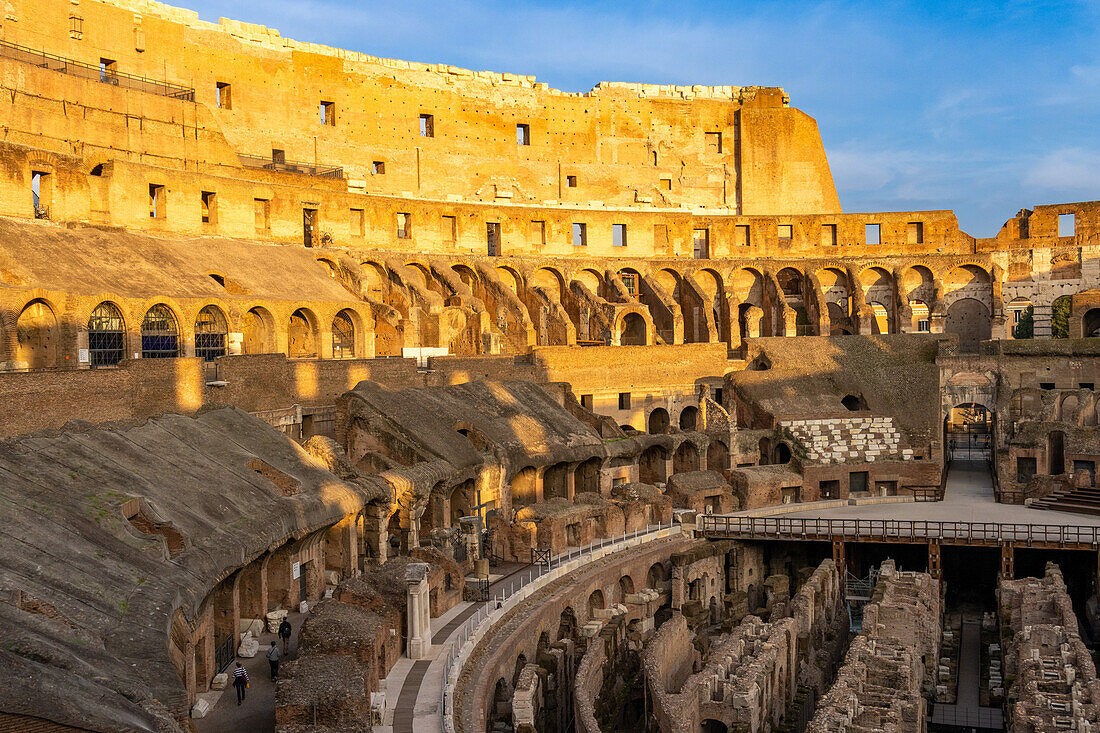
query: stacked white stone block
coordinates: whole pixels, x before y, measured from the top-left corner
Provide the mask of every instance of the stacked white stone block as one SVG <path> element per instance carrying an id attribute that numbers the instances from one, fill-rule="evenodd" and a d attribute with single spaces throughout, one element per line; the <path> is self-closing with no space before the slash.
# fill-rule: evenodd
<path id="1" fill-rule="evenodd" d="M 903 447 L 900 433 L 892 417 L 852 417 L 848 418 L 806 419 L 786 421 L 779 423 L 805 450 L 808 461 L 823 463 L 870 462 L 885 460 L 912 460 L 914 453 L 913 449 Z"/>

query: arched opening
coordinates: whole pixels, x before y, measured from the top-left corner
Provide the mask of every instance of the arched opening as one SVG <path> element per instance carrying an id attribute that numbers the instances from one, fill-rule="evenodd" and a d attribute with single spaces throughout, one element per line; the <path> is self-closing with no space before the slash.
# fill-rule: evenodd
<path id="1" fill-rule="evenodd" d="M 690 431 L 694 431 L 699 430 L 699 409 L 693 406 L 687 406 L 681 412 L 679 416 L 679 426 L 681 430 Z"/>
<path id="2" fill-rule="evenodd" d="M 673 473 L 679 473 L 699 470 L 698 452 L 695 445 L 691 441 L 686 441 L 679 446 L 674 454 L 673 463 Z"/>
<path id="3" fill-rule="evenodd" d="M 802 273 L 795 269 L 788 267 L 781 270 L 777 274 L 776 278 L 783 296 L 790 299 L 801 299 L 802 293 Z"/>
<path id="4" fill-rule="evenodd" d="M 990 449 L 992 424 L 990 412 L 981 404 L 973 403 L 965 403 L 953 407 L 948 413 L 945 419 L 945 436 L 947 447 L 953 457 L 961 459 L 976 459 L 985 457 Z"/>
<path id="5" fill-rule="evenodd" d="M 449 502 L 450 506 L 450 527 L 458 527 L 460 524 L 460 518 L 473 515 L 473 503 L 472 499 L 474 492 L 474 487 L 473 482 L 468 480 L 454 487 L 451 494 Z"/>
<path id="6" fill-rule="evenodd" d="M 489 717 L 487 730 L 494 731 L 498 729 L 505 730 L 512 726 L 512 710 L 511 689 L 507 682 L 504 678 L 499 678 L 495 686 L 492 701 L 492 710 Z"/>
<path id="7" fill-rule="evenodd" d="M 618 601 L 621 603 L 626 603 L 626 596 L 635 594 L 635 587 L 632 579 L 629 575 L 625 575 L 620 578 L 618 583 L 619 591 L 619 597 Z"/>
<path id="8" fill-rule="evenodd" d="M 242 334 L 243 338 L 242 347 L 243 353 L 251 355 L 275 352 L 273 319 L 269 311 L 261 307 L 254 307 L 245 314 L 242 320 Z"/>
<path id="9" fill-rule="evenodd" d="M 919 300 L 911 300 L 909 303 L 911 314 L 911 332 L 926 333 L 930 332 L 930 312 L 926 303 Z"/>
<path id="10" fill-rule="evenodd" d="M 669 415 L 666 409 L 662 408 L 655 408 L 650 413 L 648 419 L 648 432 L 651 434 L 663 434 L 668 432 L 670 421 Z"/>
<path id="11" fill-rule="evenodd" d="M 1065 473 L 1065 452 L 1064 454 L 1065 432 L 1056 430 L 1049 433 L 1047 443 L 1048 464 L 1049 468 L 1048 473 L 1051 475 L 1060 475 Z"/>
<path id="12" fill-rule="evenodd" d="M 288 357 L 293 358 L 317 358 L 317 342 L 312 313 L 305 309 L 298 309 L 292 315 L 289 322 L 288 335 Z"/>
<path id="13" fill-rule="evenodd" d="M 1100 308 L 1094 308 L 1089 310 L 1084 314 L 1082 319 L 1083 329 L 1083 336 L 1087 338 L 1092 337 L 1100 337 Z"/>
<path id="14" fill-rule="evenodd" d="M 770 439 L 766 437 L 763 437 L 758 441 L 759 465 L 769 465 L 771 457 L 771 444 Z"/>
<path id="15" fill-rule="evenodd" d="M 88 325 L 89 359 L 91 368 L 116 366 L 123 358 L 125 324 L 120 311 L 116 305 L 110 302 L 103 302 L 97 306 L 91 315 Z"/>
<path id="16" fill-rule="evenodd" d="M 838 302 L 827 302 L 826 307 L 830 322 L 830 336 L 852 335 L 849 318 L 846 309 L 846 305 Z"/>
<path id="17" fill-rule="evenodd" d="M 700 733 L 728 733 L 728 728 L 725 723 L 711 719 L 704 719 L 700 726 Z"/>
<path id="18" fill-rule="evenodd" d="M 156 304 L 146 312 L 142 323 L 141 336 L 141 348 L 142 358 L 173 358 L 179 356 L 179 333 L 177 321 L 174 314 L 168 306 L 163 304 Z"/>
<path id="19" fill-rule="evenodd" d="M 547 467 L 544 471 L 544 498 L 547 500 L 554 498 L 568 498 L 568 481 L 569 465 L 566 463 L 558 463 Z"/>
<path id="20" fill-rule="evenodd" d="M 638 461 L 640 482 L 651 485 L 664 484 L 667 479 L 667 452 L 663 447 L 654 445 L 647 448 L 640 453 Z"/>
<path id="21" fill-rule="evenodd" d="M 563 286 L 563 280 L 561 274 L 554 270 L 549 268 L 541 268 L 534 273 L 530 280 L 530 285 L 534 288 L 538 288 L 544 290 L 554 301 L 560 301 L 562 296 Z"/>
<path id="22" fill-rule="evenodd" d="M 707 466 L 709 470 L 721 473 L 730 468 L 730 462 L 729 449 L 723 441 L 714 439 L 708 447 L 707 452 Z"/>
<path id="23" fill-rule="evenodd" d="M 217 358 L 226 355 L 226 345 L 228 330 L 226 319 L 219 307 L 208 305 L 201 309 L 195 323 L 195 355 L 207 361 L 213 361 Z"/>
<path id="24" fill-rule="evenodd" d="M 37 299 L 32 301 L 24 307 L 17 321 L 17 352 L 15 360 L 30 369 L 41 369 L 57 367 L 57 324 L 55 315 L 49 305 L 43 301 Z"/>
<path id="25" fill-rule="evenodd" d="M 525 506 L 536 503 L 538 499 L 537 492 L 537 469 L 529 466 L 522 469 L 514 475 L 511 481 L 511 496 L 513 508 Z"/>
<path id="26" fill-rule="evenodd" d="M 355 329 L 351 312 L 347 310 L 342 310 L 334 317 L 332 325 L 332 339 L 333 359 L 352 358 L 356 357 L 355 340 Z"/>
<path id="27" fill-rule="evenodd" d="M 960 350 L 967 352 L 976 352 L 979 343 L 991 337 L 991 319 L 988 307 L 980 301 L 972 298 L 963 298 L 956 301 L 948 308 L 945 323 L 945 329 L 946 333 L 958 336 Z"/>
<path id="28" fill-rule="evenodd" d="M 601 459 L 594 457 L 583 461 L 576 469 L 574 475 L 574 486 L 575 494 L 586 493 L 600 493 L 600 470 L 602 463 Z"/>
<path id="29" fill-rule="evenodd" d="M 779 465 L 788 464 L 791 459 L 791 451 L 789 445 L 786 443 L 781 441 L 776 444 L 775 453 L 775 464 Z"/>
<path id="30" fill-rule="evenodd" d="M 858 396 L 849 394 L 842 398 L 841 403 L 843 407 L 849 411 L 857 411 L 866 410 L 867 408 L 865 401 L 862 396 Z"/>
<path id="31" fill-rule="evenodd" d="M 559 617 L 559 626 L 556 640 L 575 639 L 578 627 L 575 613 L 571 606 L 567 606 L 561 613 Z"/>
<path id="32" fill-rule="evenodd" d="M 644 319 L 641 315 L 634 313 L 629 313 L 624 316 L 622 323 L 622 331 L 620 339 L 620 344 L 624 346 L 637 345 L 646 345 L 646 324 Z"/>
<path id="33" fill-rule="evenodd" d="M 648 588 L 659 588 L 669 581 L 669 572 L 663 563 L 657 563 L 653 564 L 648 570 L 646 584 Z"/>
<path id="34" fill-rule="evenodd" d="M 870 304 L 872 312 L 872 334 L 890 334 L 891 328 L 889 314 L 886 308 L 883 304 L 876 302 Z"/>
<path id="35" fill-rule="evenodd" d="M 591 619 L 596 617 L 596 611 L 606 609 L 603 592 L 599 589 L 595 589 L 590 595 L 588 601 L 588 618 Z"/>

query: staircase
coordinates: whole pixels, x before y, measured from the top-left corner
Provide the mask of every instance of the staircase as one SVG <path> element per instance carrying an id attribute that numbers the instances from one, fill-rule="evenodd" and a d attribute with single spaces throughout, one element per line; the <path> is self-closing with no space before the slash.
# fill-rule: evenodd
<path id="1" fill-rule="evenodd" d="M 1070 512 L 1100 516 L 1100 487 L 1090 486 L 1057 490 L 1031 503 L 1031 508 L 1038 509 Z"/>

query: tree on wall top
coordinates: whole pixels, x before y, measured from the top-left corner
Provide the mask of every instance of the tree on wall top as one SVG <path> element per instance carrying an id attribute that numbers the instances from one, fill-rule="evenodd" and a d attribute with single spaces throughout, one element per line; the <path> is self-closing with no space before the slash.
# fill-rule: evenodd
<path id="1" fill-rule="evenodd" d="M 1034 322 L 1034 308 L 1030 304 L 1021 314 L 1020 318 L 1013 331 L 1013 339 L 1029 339 L 1033 338 Z"/>
<path id="2" fill-rule="evenodd" d="M 1056 299 L 1052 305 L 1051 332 L 1052 338 L 1068 338 L 1069 334 L 1068 321 L 1071 313 L 1072 299 L 1070 295 L 1065 295 Z"/>

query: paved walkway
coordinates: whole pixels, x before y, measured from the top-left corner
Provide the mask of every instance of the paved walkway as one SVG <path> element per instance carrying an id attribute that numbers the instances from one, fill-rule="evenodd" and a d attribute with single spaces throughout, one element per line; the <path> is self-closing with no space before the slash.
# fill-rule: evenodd
<path id="1" fill-rule="evenodd" d="M 980 614 L 975 617 L 968 615 L 964 616 L 960 641 L 960 657 L 958 667 L 958 690 L 955 704 L 937 704 L 933 712 L 932 723 L 951 725 L 971 726 L 985 730 L 1003 730 L 1003 716 L 1000 708 L 988 708 L 980 706 L 981 662 L 981 624 Z"/>
<path id="2" fill-rule="evenodd" d="M 250 684 L 244 703 L 238 707 L 236 703 L 236 692 L 232 685 L 228 685 L 207 717 L 193 721 L 199 733 L 251 733 L 255 731 L 271 731 L 275 730 L 274 701 L 275 683 L 271 681 L 269 666 L 264 652 L 277 637 L 266 630 L 259 638 L 260 645 L 258 654 L 252 659 L 236 658 L 243 662 L 249 676 Z M 287 615 L 293 628 L 288 654 L 283 657 L 282 662 L 293 659 L 297 652 L 298 634 L 304 617 L 301 613 L 293 612 Z M 215 697 L 220 693 L 208 693 Z"/>

